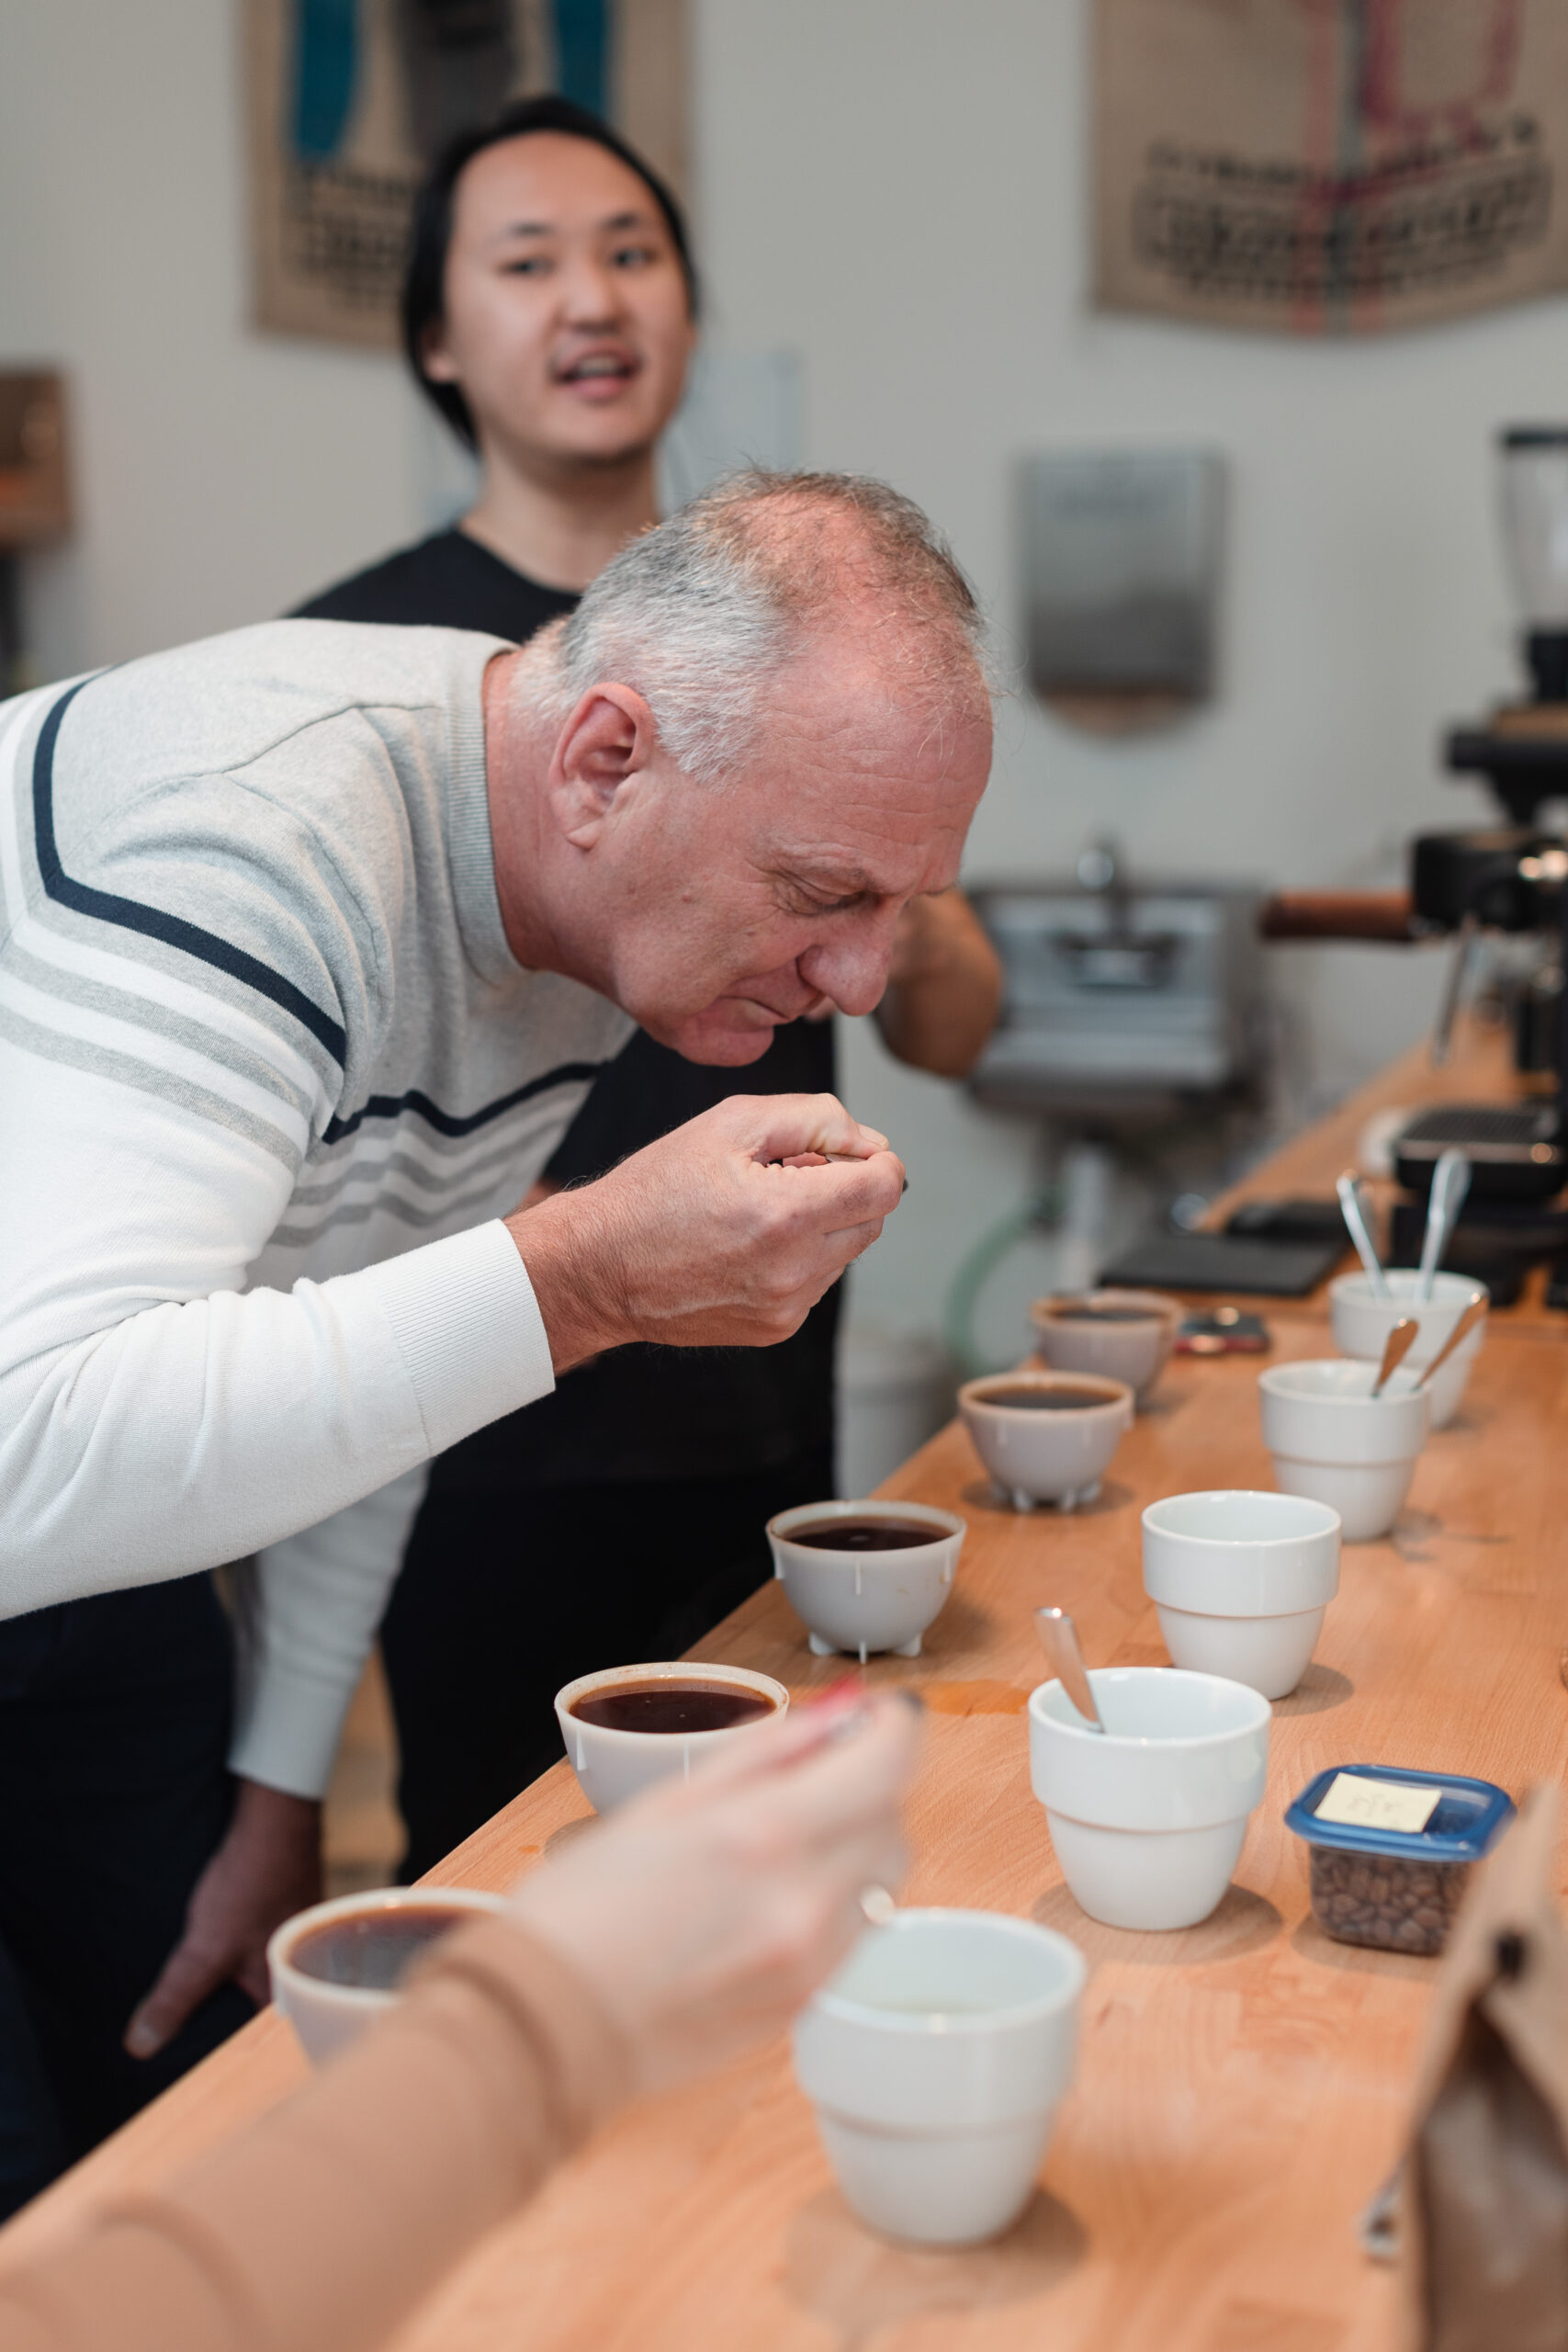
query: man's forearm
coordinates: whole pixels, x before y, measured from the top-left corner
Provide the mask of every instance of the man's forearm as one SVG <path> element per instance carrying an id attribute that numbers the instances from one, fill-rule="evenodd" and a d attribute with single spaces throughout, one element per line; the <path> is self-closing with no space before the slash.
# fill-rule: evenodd
<path id="1" fill-rule="evenodd" d="M 617 1259 L 614 1193 L 597 1184 L 570 1190 L 533 1188 L 521 1208 L 504 1221 L 525 1265 L 548 1343 L 552 1368 L 558 1377 L 576 1365 L 636 1336 L 613 1273 Z"/>
<path id="2" fill-rule="evenodd" d="M 963 893 L 955 890 L 911 908 L 912 934 L 874 1017 L 888 1049 L 907 1064 L 943 1077 L 963 1078 L 973 1068 L 995 1027 L 1002 998 L 1002 972 L 995 950 Z"/>

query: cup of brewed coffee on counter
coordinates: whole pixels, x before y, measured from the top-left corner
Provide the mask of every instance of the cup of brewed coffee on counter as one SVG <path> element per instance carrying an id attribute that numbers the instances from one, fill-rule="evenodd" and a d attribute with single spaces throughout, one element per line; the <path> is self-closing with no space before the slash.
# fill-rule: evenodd
<path id="1" fill-rule="evenodd" d="M 1067 1511 L 1096 1498 L 1103 1474 L 1134 1417 L 1134 1391 L 1126 1383 L 1090 1374 L 1068 1374 L 1026 1369 L 973 1379 L 958 1390 L 960 1414 L 987 1472 L 1020 1511 L 1046 1500 Z"/>
<path id="2" fill-rule="evenodd" d="M 1175 1299 L 1155 1292 L 1103 1286 L 1084 1294 L 1046 1296 L 1033 1302 L 1029 1311 L 1037 1351 L 1047 1367 L 1056 1372 L 1094 1374 L 1124 1383 L 1134 1390 L 1139 1406 L 1145 1403 L 1172 1353 L 1183 1310 Z"/>
<path id="3" fill-rule="evenodd" d="M 923 1634 L 941 1611 L 951 1590 L 966 1523 L 956 1514 L 928 1505 L 872 1499 L 799 1506 L 774 1516 L 767 1529 L 776 1574 L 793 1608 L 807 1628 L 811 1652 L 820 1657 L 846 1651 L 863 1662 L 874 1651 L 911 1657 L 920 1654 Z"/>
<path id="4" fill-rule="evenodd" d="M 983 1911 L 910 1908 L 863 1935 L 847 1962 L 801 2014 L 793 2031 L 796 2078 L 814 2107 L 823 2143 L 846 2201 L 873 2229 L 896 2239 L 937 2245 L 969 2245 L 998 2235 L 1016 2220 L 1031 2198 L 1058 2105 L 1071 2080 L 1086 1962 L 1068 1939 L 1027 1920 Z"/>
<path id="5" fill-rule="evenodd" d="M 694 1763 L 717 1742 L 744 1734 L 788 1710 L 789 1693 L 783 1684 L 752 1669 L 695 1661 L 676 1661 L 613 1668 L 581 1677 L 556 1693 L 555 1707 L 566 1750 L 582 1793 L 598 1813 L 607 1812 L 654 1781 L 675 1775 L 688 1776 Z"/>
<path id="6" fill-rule="evenodd" d="M 504 1913 L 504 1896 L 475 1889 L 414 1887 L 367 1890 L 318 1904 L 283 1922 L 269 1939 L 266 1955 L 273 2001 L 292 2025 L 311 2064 L 320 2065 L 394 2003 L 409 1971 L 445 1936 L 479 1915 Z"/>

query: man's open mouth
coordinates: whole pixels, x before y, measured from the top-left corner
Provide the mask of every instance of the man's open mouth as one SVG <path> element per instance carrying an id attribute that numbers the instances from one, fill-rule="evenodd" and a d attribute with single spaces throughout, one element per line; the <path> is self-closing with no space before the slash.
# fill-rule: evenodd
<path id="1" fill-rule="evenodd" d="M 582 383 L 604 380 L 615 381 L 629 381 L 638 371 L 638 364 L 633 356 L 626 352 L 600 351 L 586 354 L 555 369 L 556 381 L 562 383 Z"/>

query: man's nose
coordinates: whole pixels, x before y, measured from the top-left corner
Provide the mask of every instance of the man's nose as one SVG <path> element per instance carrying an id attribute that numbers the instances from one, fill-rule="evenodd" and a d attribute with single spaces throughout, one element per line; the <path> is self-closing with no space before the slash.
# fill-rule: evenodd
<path id="1" fill-rule="evenodd" d="M 574 326 L 605 326 L 615 322 L 621 315 L 621 281 L 618 275 L 594 257 L 579 256 L 566 266 L 559 281 L 563 312 Z"/>
<path id="2" fill-rule="evenodd" d="M 796 970 L 808 986 L 827 996 L 846 1014 L 856 1015 L 873 1012 L 885 992 L 892 953 L 896 915 L 862 927 L 847 928 L 842 936 L 812 946 L 797 959 Z"/>

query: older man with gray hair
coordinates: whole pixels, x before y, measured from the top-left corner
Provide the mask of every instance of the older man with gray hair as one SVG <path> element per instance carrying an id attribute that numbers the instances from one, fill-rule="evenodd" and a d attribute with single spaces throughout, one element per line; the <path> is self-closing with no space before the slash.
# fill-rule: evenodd
<path id="1" fill-rule="evenodd" d="M 0 1720 L 13 1816 L 27 1788 L 69 1787 L 70 1819 L 0 1828 L 0 1931 L 75 2149 L 232 2022 L 231 1977 L 259 1995 L 265 1932 L 311 1890 L 319 1798 L 433 1453 L 547 1392 L 570 1365 L 628 1340 L 762 1345 L 788 1335 L 898 1203 L 900 1161 L 831 1097 L 734 1097 L 589 1185 L 518 1207 L 598 1071 L 637 1023 L 694 1060 L 744 1067 L 782 1023 L 827 1007 L 864 1013 L 882 995 L 899 910 L 951 885 L 990 760 L 989 707 L 970 591 L 917 508 L 856 478 L 748 475 L 632 543 L 559 625 L 521 652 L 475 634 L 290 621 L 244 630 L 16 700 L 0 710 Z M 206 1571 L 235 1561 L 242 1658 L 226 1781 L 230 1646 Z"/>

